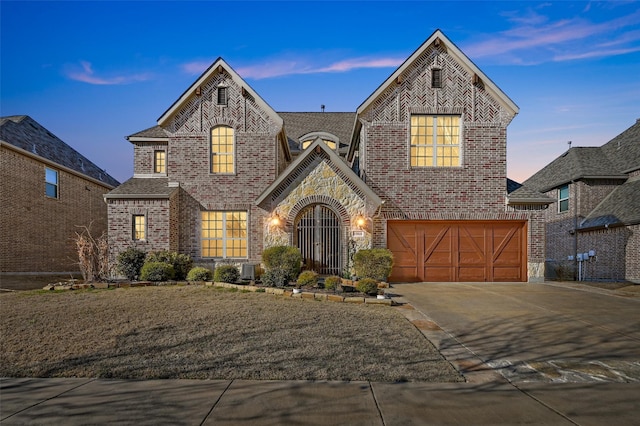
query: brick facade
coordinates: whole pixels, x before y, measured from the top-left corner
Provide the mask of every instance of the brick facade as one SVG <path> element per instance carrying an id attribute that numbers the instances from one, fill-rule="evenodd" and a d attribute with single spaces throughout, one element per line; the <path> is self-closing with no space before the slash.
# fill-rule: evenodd
<path id="1" fill-rule="evenodd" d="M 2 226 L 0 242 L 0 272 L 38 273 L 57 272 L 79 272 L 74 240 L 76 232 L 82 232 L 82 226 L 90 227 L 93 236 L 97 237 L 107 230 L 107 209 L 102 196 L 112 188 L 81 176 L 68 170 L 23 154 L 3 145 L 0 149 L 0 202 L 2 209 Z M 58 171 L 59 187 L 59 198 L 50 198 L 45 195 L 45 166 Z"/>

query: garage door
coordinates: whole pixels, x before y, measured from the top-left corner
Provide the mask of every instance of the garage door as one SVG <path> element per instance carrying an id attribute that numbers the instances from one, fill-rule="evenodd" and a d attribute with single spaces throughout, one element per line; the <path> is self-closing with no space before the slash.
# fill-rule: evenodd
<path id="1" fill-rule="evenodd" d="M 412 282 L 421 281 L 440 282 L 527 281 L 527 259 L 526 222 L 514 221 L 459 221 L 453 222 L 431 221 L 388 221 L 387 237 L 388 247 L 394 254 L 394 265 L 390 281 L 395 282 Z"/>

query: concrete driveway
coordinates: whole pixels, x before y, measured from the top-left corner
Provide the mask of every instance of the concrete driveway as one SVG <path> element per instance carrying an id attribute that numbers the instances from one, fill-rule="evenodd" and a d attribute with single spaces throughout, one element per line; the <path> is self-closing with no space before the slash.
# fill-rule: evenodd
<path id="1" fill-rule="evenodd" d="M 640 298 L 626 298 L 600 292 L 595 292 L 546 284 L 506 283 L 419 283 L 419 284 L 393 284 L 394 299 L 408 303 L 404 308 L 415 309 L 412 320 L 446 357 L 466 375 L 472 372 L 488 371 L 499 372 L 503 377 L 512 382 L 640 382 Z"/>

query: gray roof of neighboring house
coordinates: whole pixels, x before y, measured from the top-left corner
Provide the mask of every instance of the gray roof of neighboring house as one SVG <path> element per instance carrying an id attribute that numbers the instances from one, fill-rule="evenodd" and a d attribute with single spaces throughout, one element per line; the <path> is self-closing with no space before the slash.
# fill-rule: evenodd
<path id="1" fill-rule="evenodd" d="M 63 167 L 97 180 L 108 186 L 115 187 L 119 182 L 103 170 L 53 134 L 26 114 L 25 115 L 0 117 L 0 140 Z"/>
<path id="2" fill-rule="evenodd" d="M 577 147 L 571 148 L 525 181 L 524 184 L 543 193 L 574 180 L 588 178 L 615 178 L 625 180 L 629 172 L 640 169 L 640 119 L 635 124 L 601 147 Z"/>
<path id="3" fill-rule="evenodd" d="M 519 183 L 508 178 L 507 179 L 507 192 L 510 205 L 511 204 L 550 204 L 555 201 L 541 193 Z"/>
<path id="4" fill-rule="evenodd" d="M 169 186 L 169 182 L 168 178 L 139 178 L 133 177 L 122 184 L 105 195 L 107 199 L 111 198 L 115 199 L 122 198 L 169 198 L 172 192 L 176 190 L 178 186 Z"/>
<path id="5" fill-rule="evenodd" d="M 640 119 L 638 119 L 635 124 L 607 143 L 602 146 L 602 150 L 614 165 L 617 171 L 624 173 L 628 173 L 640 169 Z"/>
<path id="6" fill-rule="evenodd" d="M 302 136 L 314 132 L 325 132 L 337 136 L 340 142 L 339 154 L 345 154 L 351 139 L 356 114 L 351 112 L 278 112 L 284 121 L 285 131 L 287 135 L 292 153 L 300 153 L 299 141 Z"/>
<path id="7" fill-rule="evenodd" d="M 631 225 L 640 223 L 640 176 L 635 176 L 611 192 L 580 224 L 580 228 L 586 228 L 601 227 L 607 225 Z"/>

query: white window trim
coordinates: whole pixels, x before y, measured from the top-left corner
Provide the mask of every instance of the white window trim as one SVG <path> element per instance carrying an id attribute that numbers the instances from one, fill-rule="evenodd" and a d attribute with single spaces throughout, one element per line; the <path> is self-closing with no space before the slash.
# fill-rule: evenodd
<path id="1" fill-rule="evenodd" d="M 225 124 L 221 124 L 212 127 L 209 132 L 209 174 L 211 175 L 218 176 L 222 175 L 226 176 L 230 176 L 237 175 L 237 156 L 236 133 L 236 129 L 233 127 Z M 233 168 L 233 172 L 221 173 L 223 172 L 213 172 L 213 158 L 214 154 L 212 144 L 212 130 L 218 127 L 225 127 L 229 128 L 233 130 Z"/>
<path id="2" fill-rule="evenodd" d="M 202 237 L 202 216 L 200 216 L 200 237 L 201 241 L 200 245 L 201 257 L 205 259 L 248 259 L 250 250 L 249 241 L 249 224 L 250 222 L 249 211 L 245 210 L 208 210 L 205 212 L 219 212 L 223 213 L 222 218 L 222 230 L 226 229 L 226 213 L 233 212 L 242 212 L 246 213 L 246 234 L 245 238 L 246 250 L 246 257 L 231 257 L 227 256 L 227 240 L 226 232 L 222 232 L 222 238 L 206 238 Z M 202 242 L 206 240 L 222 240 L 222 257 L 218 256 L 205 256 L 202 247 Z M 229 238 L 229 240 L 241 240 L 238 238 Z"/>

